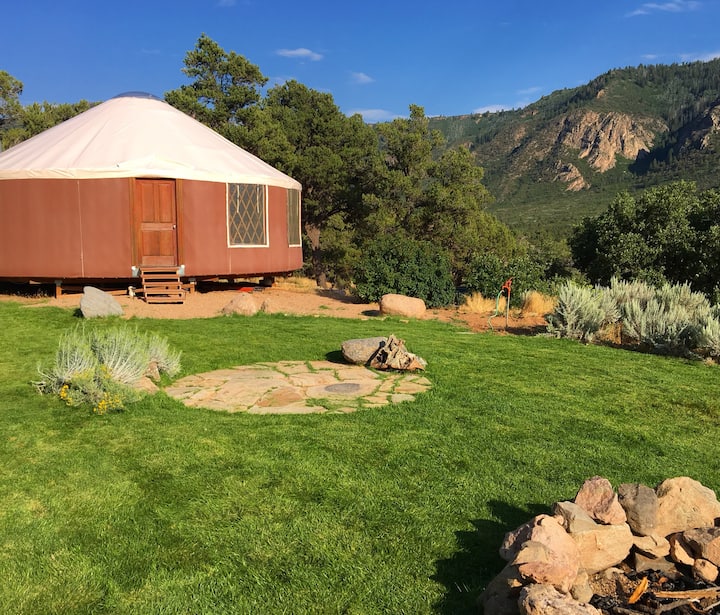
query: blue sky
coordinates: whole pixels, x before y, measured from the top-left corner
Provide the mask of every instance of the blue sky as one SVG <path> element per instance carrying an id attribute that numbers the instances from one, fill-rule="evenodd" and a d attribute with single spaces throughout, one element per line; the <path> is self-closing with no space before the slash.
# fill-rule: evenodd
<path id="1" fill-rule="evenodd" d="M 720 57 L 720 0 L 683 0 L 648 2 L 625 0 L 528 1 L 446 0 L 442 2 L 395 0 L 336 1 L 234 0 L 125 1 L 121 2 L 28 0 L 7 3 L 0 12 L 3 33 L 0 39 L 0 67 L 24 83 L 22 103 L 48 102 L 102 101 L 125 91 L 145 91 L 159 96 L 188 82 L 181 71 L 185 55 L 204 32 L 227 51 L 234 51 L 258 66 L 271 85 L 294 79 L 313 89 L 331 93 L 344 113 L 360 112 L 369 122 L 407 115 L 410 103 L 423 106 L 427 115 L 452 115 L 521 107 L 557 89 L 579 86 L 609 69 L 642 64 L 686 62 Z"/>

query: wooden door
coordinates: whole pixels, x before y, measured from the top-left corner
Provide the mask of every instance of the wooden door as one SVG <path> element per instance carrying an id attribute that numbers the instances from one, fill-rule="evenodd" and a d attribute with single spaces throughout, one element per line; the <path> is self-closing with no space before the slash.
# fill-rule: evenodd
<path id="1" fill-rule="evenodd" d="M 174 266 L 178 264 L 177 217 L 177 209 L 175 180 L 169 179 L 137 179 L 135 183 L 134 200 L 134 212 L 137 258 L 139 266 Z"/>

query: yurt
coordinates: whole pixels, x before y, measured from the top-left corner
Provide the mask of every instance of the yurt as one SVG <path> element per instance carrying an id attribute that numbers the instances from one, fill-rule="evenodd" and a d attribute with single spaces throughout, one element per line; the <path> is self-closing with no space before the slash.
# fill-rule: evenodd
<path id="1" fill-rule="evenodd" d="M 93 281 L 125 281 L 137 278 L 150 271 L 174 271 L 183 282 L 207 279 L 280 275 L 302 267 L 300 219 L 301 184 L 158 98 L 134 92 L 115 97 L 0 154 L 0 279 L 74 284 Z"/>

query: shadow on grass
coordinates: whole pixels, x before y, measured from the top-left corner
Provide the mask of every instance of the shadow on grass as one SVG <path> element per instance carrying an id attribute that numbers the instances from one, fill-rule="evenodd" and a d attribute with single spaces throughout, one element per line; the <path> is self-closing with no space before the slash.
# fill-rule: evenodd
<path id="1" fill-rule="evenodd" d="M 479 614 L 478 598 L 490 580 L 500 572 L 506 563 L 499 555 L 499 549 L 506 533 L 518 527 L 537 515 L 549 512 L 545 504 L 529 504 L 523 509 L 498 501 L 492 501 L 487 504 L 498 521 L 483 519 L 472 520 L 473 530 L 456 532 L 458 551 L 450 558 L 438 561 L 436 565 L 436 573 L 432 578 L 446 587 L 444 598 L 435 605 L 435 612 L 447 615 Z"/>
<path id="2" fill-rule="evenodd" d="M 326 353 L 325 357 L 328 362 L 346 365 L 349 365 L 348 361 L 344 358 L 341 350 L 334 350 Z"/>

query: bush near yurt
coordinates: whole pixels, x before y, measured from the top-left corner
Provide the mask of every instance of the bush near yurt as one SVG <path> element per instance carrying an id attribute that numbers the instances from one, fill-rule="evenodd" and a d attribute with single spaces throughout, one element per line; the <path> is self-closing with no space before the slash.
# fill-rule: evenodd
<path id="1" fill-rule="evenodd" d="M 368 301 L 378 301 L 384 294 L 395 293 L 423 299 L 428 307 L 447 306 L 455 301 L 455 291 L 448 256 L 434 244 L 405 237 L 387 235 L 375 239 L 366 244 L 355 271 L 355 282 L 356 294 L 362 299 Z"/>

